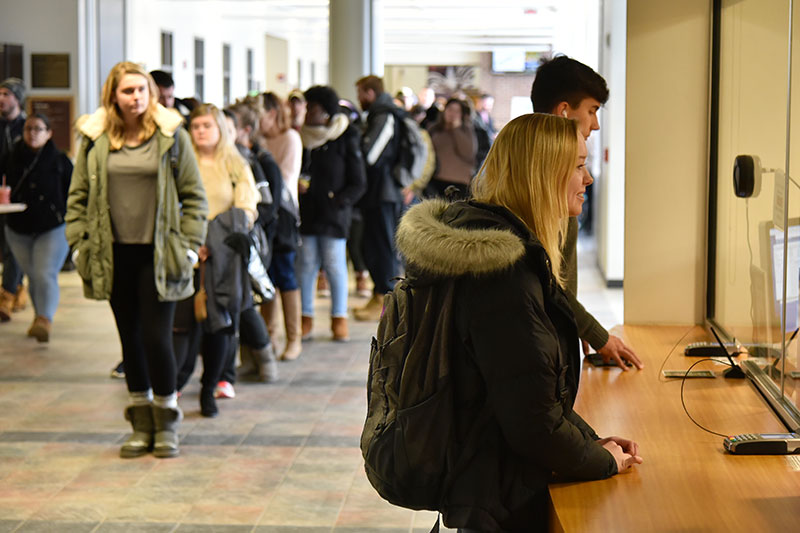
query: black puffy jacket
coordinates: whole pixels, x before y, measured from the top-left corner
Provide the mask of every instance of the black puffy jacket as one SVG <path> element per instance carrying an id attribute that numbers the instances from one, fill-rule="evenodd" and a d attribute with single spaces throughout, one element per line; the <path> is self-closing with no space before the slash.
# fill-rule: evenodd
<path id="1" fill-rule="evenodd" d="M 553 473 L 580 481 L 606 478 L 618 472 L 613 456 L 596 442 L 597 434 L 573 410 L 580 372 L 579 341 L 573 316 L 564 294 L 552 277 L 550 261 L 545 251 L 520 220 L 505 208 L 472 202 L 445 203 L 439 200 L 424 202 L 410 209 L 399 224 L 396 245 L 407 261 L 407 275 L 413 279 L 456 278 L 455 320 L 458 340 L 454 343 L 451 362 L 455 377 L 456 435 L 462 450 L 478 450 L 460 461 L 462 469 L 454 475 L 442 511 L 446 525 L 492 531 L 536 531 L 547 527 L 547 485 Z"/>
<path id="2" fill-rule="evenodd" d="M 361 138 L 355 127 L 350 126 L 337 138 L 329 141 L 316 149 L 304 151 L 303 172 L 309 176 L 310 182 L 308 190 L 299 196 L 301 226 L 300 231 L 301 235 L 313 235 L 337 238 L 348 238 L 351 223 L 353 206 L 363 195 L 366 189 L 365 166 L 360 146 Z"/>
<path id="3" fill-rule="evenodd" d="M 36 153 L 32 150 L 20 139 L 14 144 L 7 160 L 7 183 L 12 189 L 11 201 L 28 204 L 26 211 L 8 215 L 7 222 L 8 226 L 18 233 L 25 234 L 41 233 L 63 224 L 66 211 L 66 202 L 73 166 L 68 157 L 56 147 L 51 139 Z"/>

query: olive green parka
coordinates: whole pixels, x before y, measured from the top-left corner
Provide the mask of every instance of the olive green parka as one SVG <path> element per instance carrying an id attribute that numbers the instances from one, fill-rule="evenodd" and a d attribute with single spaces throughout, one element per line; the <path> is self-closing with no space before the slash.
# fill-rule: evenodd
<path id="1" fill-rule="evenodd" d="M 160 160 L 157 174 L 156 217 L 153 237 L 155 284 L 160 301 L 175 301 L 187 298 L 193 294 L 193 263 L 186 251 L 196 251 L 205 241 L 208 209 L 206 197 L 189 135 L 180 126 L 183 120 L 178 113 L 165 108 L 159 104 L 154 118 L 157 126 L 156 135 Z M 71 248 L 77 251 L 76 268 L 83 281 L 84 295 L 88 298 L 102 300 L 110 298 L 114 274 L 113 255 L 113 237 L 108 196 L 107 160 L 110 149 L 110 142 L 105 128 L 106 112 L 103 107 L 90 115 L 85 115 L 78 120 L 77 129 L 82 138 L 73 173 L 67 201 L 66 235 Z M 178 142 L 177 176 L 174 175 L 170 159 L 170 149 L 174 142 Z"/>

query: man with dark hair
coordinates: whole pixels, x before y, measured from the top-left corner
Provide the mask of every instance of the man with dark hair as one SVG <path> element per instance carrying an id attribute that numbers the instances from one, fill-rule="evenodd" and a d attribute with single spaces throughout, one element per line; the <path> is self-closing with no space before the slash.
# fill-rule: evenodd
<path id="1" fill-rule="evenodd" d="M 531 100 L 535 112 L 554 114 L 574 119 L 579 123 L 579 131 L 587 139 L 592 131 L 600 129 L 596 113 L 608 99 L 609 92 L 605 79 L 588 66 L 566 56 L 561 55 L 543 63 L 538 69 L 531 90 Z M 609 334 L 598 322 L 577 300 L 577 251 L 578 223 L 576 217 L 570 217 L 566 236 L 562 248 L 562 272 L 566 281 L 568 298 L 578 326 L 579 335 L 582 340 L 584 353 L 588 353 L 588 345 L 592 346 L 606 362 L 613 361 L 624 370 L 627 370 L 626 360 L 640 369 L 644 367 L 639 358 L 619 337 Z"/>
<path id="2" fill-rule="evenodd" d="M 21 138 L 26 117 L 23 111 L 26 97 L 26 89 L 23 81 L 18 78 L 6 78 L 0 85 L 0 176 L 5 175 L 6 160 L 14 144 Z M 22 283 L 23 273 L 5 241 L 5 218 L 0 215 L 0 247 L 2 247 L 3 272 L 2 277 L 2 288 L 0 288 L 0 321 L 10 321 L 12 311 L 16 311 L 25 307 L 27 299 L 27 294 Z"/>
<path id="3" fill-rule="evenodd" d="M 150 73 L 159 90 L 159 103 L 166 108 L 174 108 L 183 116 L 187 123 L 191 110 L 184 102 L 174 96 L 175 85 L 174 80 L 170 74 L 161 70 L 153 70 Z"/>
<path id="4" fill-rule="evenodd" d="M 560 55 L 539 65 L 531 91 L 531 99 L 535 112 L 555 114 L 578 120 L 582 134 L 587 139 L 592 131 L 599 129 L 597 110 L 608 101 L 609 92 L 605 79 L 588 66 L 566 56 Z"/>
<path id="5" fill-rule="evenodd" d="M 392 171 L 398 156 L 398 121 L 395 117 L 400 111 L 394 104 L 390 95 L 385 93 L 382 79 L 371 74 L 356 81 L 358 100 L 363 110 L 367 112 L 366 127 L 362 139 L 362 147 L 367 169 L 367 191 L 361 201 L 364 221 L 363 252 L 365 261 L 374 284 L 373 295 L 365 307 L 354 310 L 355 320 L 379 320 L 382 311 L 384 295 L 393 288 L 392 279 L 398 275 L 400 265 L 394 244 L 394 236 L 403 205 L 402 187 L 394 180 Z"/>

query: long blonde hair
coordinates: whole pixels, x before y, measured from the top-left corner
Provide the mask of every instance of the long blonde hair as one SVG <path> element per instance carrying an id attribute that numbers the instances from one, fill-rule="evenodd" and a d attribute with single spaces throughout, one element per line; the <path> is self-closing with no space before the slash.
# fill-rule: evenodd
<path id="1" fill-rule="evenodd" d="M 113 66 L 102 88 L 102 104 L 106 111 L 105 127 L 109 140 L 111 151 L 120 150 L 125 143 L 125 124 L 115 100 L 116 90 L 122 78 L 128 74 L 142 75 L 147 81 L 149 96 L 148 106 L 141 117 L 141 126 L 138 141 L 143 142 L 150 138 L 156 131 L 155 115 L 158 101 L 158 88 L 149 73 L 140 64 L 124 61 Z"/>
<path id="2" fill-rule="evenodd" d="M 578 125 L 576 121 L 557 116 L 537 113 L 520 116 L 507 124 L 498 135 L 472 185 L 473 196 L 477 201 L 506 207 L 520 219 L 540 242 L 550 258 L 553 276 L 562 288 L 565 284 L 561 274 L 561 258 L 560 245 L 565 234 L 568 217 L 567 191 L 569 179 L 578 156 Z"/>
<path id="3" fill-rule="evenodd" d="M 211 116 L 214 120 L 220 132 L 220 138 L 215 148 L 214 155 L 214 162 L 219 169 L 230 173 L 235 169 L 248 165 L 237 149 L 228 131 L 226 120 L 222 111 L 213 104 L 205 103 L 198 106 L 191 112 L 189 120 L 189 126 L 191 131 L 191 123 L 195 118 L 203 116 Z M 198 150 L 192 135 L 192 143 L 196 156 L 199 156 Z"/>

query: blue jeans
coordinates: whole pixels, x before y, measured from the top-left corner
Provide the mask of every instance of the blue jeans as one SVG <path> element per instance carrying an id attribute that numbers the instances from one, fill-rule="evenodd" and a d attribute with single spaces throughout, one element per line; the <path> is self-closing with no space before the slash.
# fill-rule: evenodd
<path id="1" fill-rule="evenodd" d="M 65 223 L 47 231 L 37 234 L 19 234 L 6 225 L 5 235 L 12 252 L 23 272 L 28 275 L 30 296 L 37 316 L 42 316 L 52 321 L 59 302 L 59 294 L 58 275 L 67 255 L 69 249 L 65 235 Z"/>
<path id="2" fill-rule="evenodd" d="M 3 267 L 2 278 L 2 288 L 8 292 L 16 294 L 19 285 L 22 284 L 23 273 L 18 263 L 11 252 L 8 240 L 5 236 L 5 222 L 0 215 L 0 240 L 2 240 L 2 263 Z"/>
<path id="3" fill-rule="evenodd" d="M 297 290 L 298 285 L 295 273 L 295 269 L 296 251 L 288 252 L 275 252 L 272 257 L 271 263 L 268 270 L 268 274 L 275 285 L 281 292 Z"/>
<path id="4" fill-rule="evenodd" d="M 299 251 L 299 273 L 303 316 L 314 316 L 314 301 L 317 275 L 321 266 L 325 271 L 330 284 L 332 305 L 331 317 L 347 317 L 348 284 L 347 273 L 346 246 L 346 239 L 312 235 L 302 235 L 302 241 Z"/>

